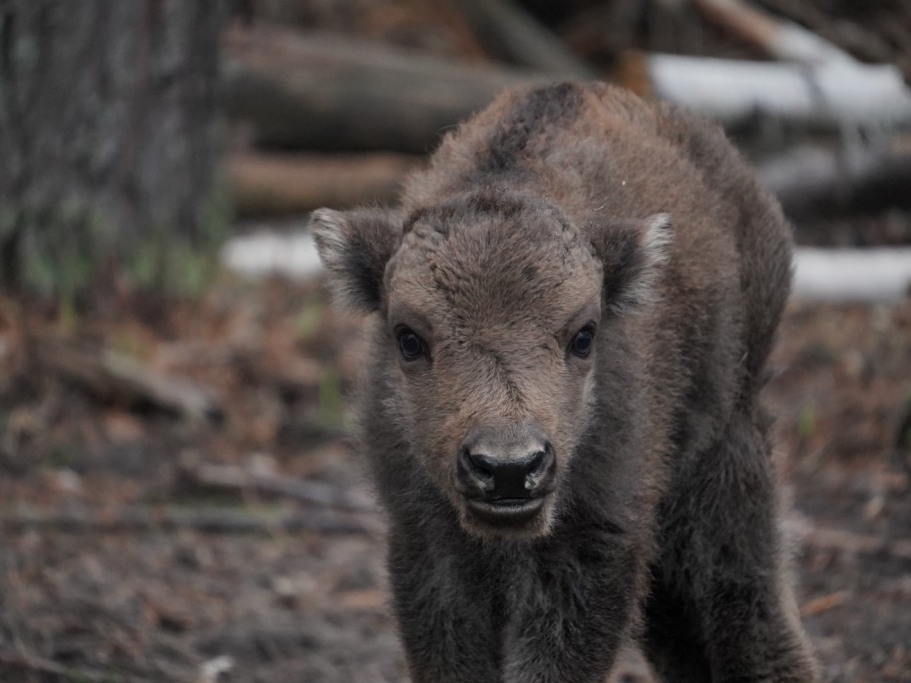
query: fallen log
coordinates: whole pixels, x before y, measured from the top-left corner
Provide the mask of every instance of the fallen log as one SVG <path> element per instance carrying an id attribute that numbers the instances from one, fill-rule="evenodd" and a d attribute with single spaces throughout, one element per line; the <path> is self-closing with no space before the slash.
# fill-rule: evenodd
<path id="1" fill-rule="evenodd" d="M 389 203 L 394 200 L 405 177 L 421 163 L 419 158 L 402 154 L 381 153 L 353 155 L 277 154 L 246 152 L 229 155 L 226 164 L 226 174 L 235 211 L 240 217 L 263 216 L 275 216 L 306 213 L 322 206 L 345 208 L 368 204 Z"/>
<path id="2" fill-rule="evenodd" d="M 562 78 L 591 79 L 596 77 L 595 71 L 568 50 L 564 43 L 511 0 L 461 0 L 460 4 L 476 35 L 488 53 L 506 63 L 533 68 L 543 73 L 552 74 Z"/>
<path id="3" fill-rule="evenodd" d="M 501 89 L 524 82 L 550 80 L 554 77 L 511 69 L 462 65 L 431 57 L 423 53 L 324 34 L 302 34 L 271 26 L 259 25 L 250 30 L 236 28 L 226 34 L 224 103 L 229 116 L 254 123 L 256 140 L 260 145 L 318 151 L 389 150 L 423 154 L 431 150 L 446 130 L 489 103 Z"/>
<path id="4" fill-rule="evenodd" d="M 901 72 L 893 65 L 857 65 L 840 61 L 811 65 L 792 63 L 757 62 L 674 55 L 633 53 L 626 55 L 618 72 L 618 79 L 641 95 L 655 97 L 682 105 L 729 127 L 743 126 L 765 116 L 787 124 L 811 128 L 842 130 L 852 125 L 883 129 L 911 126 L 911 93 L 905 84 Z"/>
<path id="5" fill-rule="evenodd" d="M 804 146 L 793 149 L 782 155 L 761 164 L 757 170 L 760 181 L 777 196 L 787 214 L 795 220 L 835 213 L 862 213 L 894 207 L 911 209 L 911 153 L 906 151 L 896 152 L 886 149 L 844 149 L 836 150 Z"/>
<path id="6" fill-rule="evenodd" d="M 446 131 L 490 102 L 504 88 L 525 83 L 540 83 L 575 75 L 454 64 L 416 52 L 321 34 L 299 34 L 270 26 L 229 31 L 226 40 L 225 107 L 230 116 L 252 122 L 257 142 L 267 146 L 325 151 L 386 150 L 423 154 L 431 150 Z M 792 124 L 841 130 L 847 125 L 894 127 L 911 125 L 911 96 L 898 69 L 889 65 L 860 65 L 839 61 L 813 65 L 754 62 L 654 54 L 628 55 L 618 74 L 619 82 L 643 94 L 682 104 L 727 126 L 744 125 L 762 114 Z"/>
<path id="7" fill-rule="evenodd" d="M 792 293 L 795 298 L 809 300 L 864 301 L 878 302 L 906 298 L 911 290 L 911 248 L 857 249 L 831 249 L 797 248 L 795 256 L 795 279 Z M 250 277 L 262 277 L 266 275 L 279 275 L 303 281 L 320 276 L 322 269 L 313 239 L 301 223 L 301 229 L 291 233 L 278 234 L 265 231 L 232 238 L 226 245 L 222 255 L 223 263 L 231 270 Z"/>
<path id="8" fill-rule="evenodd" d="M 236 212 L 243 218 L 303 214 L 323 206 L 331 206 L 343 209 L 361 205 L 394 203 L 406 175 L 421 165 L 421 159 L 410 155 L 373 153 L 353 155 L 279 154 L 244 152 L 228 156 L 226 173 Z M 795 220 L 834 213 L 864 213 L 891 207 L 911 209 L 911 154 L 877 150 L 835 151 L 821 148 L 799 147 L 761 164 L 758 169 L 760 179 L 779 199 L 788 215 Z"/>
<path id="9" fill-rule="evenodd" d="M 911 248 L 899 248 L 838 249 L 832 248 L 798 248 L 795 263 L 795 274 L 792 292 L 795 298 L 811 300 L 882 302 L 907 298 L 911 293 Z"/>
<path id="10" fill-rule="evenodd" d="M 263 277 L 274 275 L 287 277 L 293 280 L 304 281 L 311 279 L 322 273 L 322 266 L 312 236 L 305 230 L 306 220 L 300 222 L 299 228 L 291 232 L 276 233 L 270 230 L 261 230 L 249 234 L 232 237 L 224 245 L 221 256 L 223 264 L 230 270 L 248 277 Z"/>

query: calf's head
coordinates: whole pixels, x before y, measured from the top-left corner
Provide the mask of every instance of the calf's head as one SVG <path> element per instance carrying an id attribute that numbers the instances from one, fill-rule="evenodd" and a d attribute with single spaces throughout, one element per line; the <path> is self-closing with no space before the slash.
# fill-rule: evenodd
<path id="1" fill-rule="evenodd" d="M 612 353 L 601 330 L 649 299 L 672 233 L 666 215 L 600 225 L 574 226 L 554 203 L 527 194 L 489 191 L 463 195 L 404 217 L 395 212 L 361 211 L 344 214 L 323 209 L 313 216 L 314 234 L 336 298 L 353 308 L 379 313 L 383 341 L 370 362 L 385 363 L 390 394 L 384 401 L 408 443 L 414 461 L 457 510 L 463 529 L 477 535 L 528 538 L 546 534 L 553 524 L 564 479 L 578 445 L 591 420 L 595 388 L 595 366 L 600 355 Z"/>

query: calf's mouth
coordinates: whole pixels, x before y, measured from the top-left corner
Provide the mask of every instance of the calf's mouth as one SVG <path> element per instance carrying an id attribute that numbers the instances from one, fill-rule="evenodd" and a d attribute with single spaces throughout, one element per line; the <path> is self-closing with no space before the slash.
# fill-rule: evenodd
<path id="1" fill-rule="evenodd" d="M 480 522 L 495 527 L 507 527 L 524 526 L 536 518 L 541 512 L 545 504 L 545 496 L 533 498 L 506 498 L 490 501 L 467 498 L 467 507 L 470 513 Z"/>

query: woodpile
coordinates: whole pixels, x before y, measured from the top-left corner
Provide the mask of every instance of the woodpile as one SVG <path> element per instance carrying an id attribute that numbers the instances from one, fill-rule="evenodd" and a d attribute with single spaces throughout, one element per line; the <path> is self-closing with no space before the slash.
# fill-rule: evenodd
<path id="1" fill-rule="evenodd" d="M 781 15 L 774 15 L 747 0 L 693 0 L 675 4 L 677 24 L 702 22 L 702 30 L 716 32 L 745 49 L 749 59 L 700 54 L 670 54 L 661 50 L 620 50 L 611 69 L 591 63 L 512 0 L 460 0 L 451 4 L 461 12 L 462 33 L 473 38 L 471 62 L 349 35 L 324 33 L 260 20 L 232 27 L 225 33 L 225 107 L 231 120 L 244 123 L 252 145 L 229 156 L 226 174 L 238 213 L 243 217 L 300 216 L 319 206 L 345 207 L 394 202 L 404 178 L 454 125 L 485 106 L 503 87 L 566 78 L 611 80 L 649 97 L 680 104 L 721 122 L 760 151 L 756 158 L 760 180 L 776 195 L 796 225 L 844 216 L 875 214 L 889 208 L 911 210 L 911 147 L 903 131 L 911 127 L 911 92 L 896 65 L 861 61 L 842 46 Z M 856 273 L 891 273 L 888 288 L 878 295 L 865 288 L 858 298 L 889 298 L 906 291 L 904 255 L 896 255 L 897 270 L 879 271 L 882 261 L 859 253 L 837 259 L 858 264 Z M 287 264 L 288 254 L 254 268 L 242 253 L 255 242 L 227 246 L 240 271 L 310 271 Z M 815 281 L 822 273 L 813 254 L 801 258 L 811 265 L 813 285 L 801 275 L 797 288 L 825 298 L 842 298 L 845 287 L 833 287 L 831 297 Z M 814 145 L 793 146 L 793 140 L 811 138 Z M 486 63 L 476 60 L 478 51 L 488 56 Z"/>

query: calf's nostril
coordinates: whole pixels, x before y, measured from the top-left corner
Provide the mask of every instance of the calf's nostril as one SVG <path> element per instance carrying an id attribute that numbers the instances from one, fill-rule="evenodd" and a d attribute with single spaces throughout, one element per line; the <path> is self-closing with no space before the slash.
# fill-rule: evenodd
<path id="1" fill-rule="evenodd" d="M 545 462 L 545 451 L 539 451 L 530 455 L 527 465 L 527 471 L 528 477 L 533 477 L 539 474 L 544 470 Z"/>
<path id="2" fill-rule="evenodd" d="M 493 467 L 485 456 L 480 456 L 470 455 L 469 458 L 470 464 L 470 468 L 474 475 L 485 481 L 494 478 L 495 472 Z"/>
<path id="3" fill-rule="evenodd" d="M 526 487 L 530 490 L 538 486 L 546 485 L 553 475 L 555 467 L 555 461 L 552 450 L 547 446 L 546 449 L 532 454 L 527 471 L 526 482 Z"/>
<path id="4" fill-rule="evenodd" d="M 491 491 L 494 487 L 494 468 L 489 461 L 488 457 L 482 454 L 474 454 L 467 448 L 463 448 L 460 454 L 459 465 L 459 476 L 465 481 L 467 481 L 485 491 Z"/>

